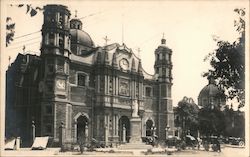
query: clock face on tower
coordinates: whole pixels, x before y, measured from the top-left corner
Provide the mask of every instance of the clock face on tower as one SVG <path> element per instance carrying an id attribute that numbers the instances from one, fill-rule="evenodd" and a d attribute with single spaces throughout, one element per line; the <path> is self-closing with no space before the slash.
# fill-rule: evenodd
<path id="1" fill-rule="evenodd" d="M 57 79 L 56 83 L 56 87 L 59 89 L 65 89 L 65 80 L 59 79 Z"/>
<path id="2" fill-rule="evenodd" d="M 126 70 L 128 70 L 129 66 L 129 63 L 127 59 L 124 58 L 120 60 L 119 64 L 121 69 Z"/>

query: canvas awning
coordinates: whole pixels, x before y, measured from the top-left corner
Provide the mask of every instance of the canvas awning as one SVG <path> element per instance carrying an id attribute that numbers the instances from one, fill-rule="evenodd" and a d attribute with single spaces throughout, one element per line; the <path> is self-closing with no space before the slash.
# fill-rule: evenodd
<path id="1" fill-rule="evenodd" d="M 32 146 L 32 150 L 41 150 L 46 149 L 49 138 L 48 136 L 46 137 L 36 137 Z"/>
<path id="2" fill-rule="evenodd" d="M 11 139 L 5 142 L 5 150 L 14 150 L 16 139 L 14 138 L 12 139 Z"/>

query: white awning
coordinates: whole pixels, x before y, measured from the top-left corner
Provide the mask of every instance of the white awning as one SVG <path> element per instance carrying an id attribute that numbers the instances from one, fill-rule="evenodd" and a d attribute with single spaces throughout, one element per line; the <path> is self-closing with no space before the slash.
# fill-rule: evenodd
<path id="1" fill-rule="evenodd" d="M 49 138 L 48 136 L 46 137 L 36 137 L 32 146 L 33 151 L 34 149 L 37 150 L 37 149 L 41 150 L 46 149 Z"/>
<path id="2" fill-rule="evenodd" d="M 14 138 L 12 139 L 11 139 L 7 141 L 6 140 L 5 146 L 5 150 L 14 150 L 16 139 Z"/>

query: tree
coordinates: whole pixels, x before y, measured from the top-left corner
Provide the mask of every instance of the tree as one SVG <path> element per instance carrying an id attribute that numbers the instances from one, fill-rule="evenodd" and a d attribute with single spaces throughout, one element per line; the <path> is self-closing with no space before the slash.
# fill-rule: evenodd
<path id="1" fill-rule="evenodd" d="M 187 134 L 188 130 L 189 131 L 194 134 L 197 132 L 198 124 L 198 114 L 199 110 L 198 106 L 194 103 L 193 99 L 191 98 L 184 97 L 181 101 L 178 102 L 178 105 L 176 109 L 176 115 L 178 115 L 179 119 L 175 122 L 181 127 L 183 132 L 182 135 L 182 136 L 186 134 Z"/>
<path id="2" fill-rule="evenodd" d="M 225 136 L 228 137 L 230 136 L 235 137 L 245 137 L 245 123 L 244 112 L 238 111 L 240 110 L 236 111 L 235 112 L 232 108 L 232 104 L 230 110 L 228 106 L 227 106 L 223 112 L 225 116 L 225 126 L 226 124 L 225 131 Z"/>
<path id="3" fill-rule="evenodd" d="M 245 66 L 245 20 L 244 22 L 245 10 L 243 9 L 236 9 L 234 10 L 238 15 L 240 20 L 234 21 L 234 25 L 236 29 L 240 36 L 237 40 L 232 43 L 222 40 L 214 39 L 217 43 L 218 48 L 213 52 L 209 54 L 205 57 L 205 61 L 209 61 L 212 68 L 203 74 L 203 77 L 208 77 L 213 76 L 217 82 L 217 85 L 222 89 L 226 91 L 227 99 L 231 99 L 236 98 L 239 103 L 239 107 L 243 107 L 245 103 Z"/>
<path id="4" fill-rule="evenodd" d="M 10 42 L 14 40 L 13 37 L 14 39 L 15 27 L 15 23 L 13 23 L 11 18 L 9 17 L 7 17 L 6 20 L 6 48 L 10 43 Z"/>
<path id="5" fill-rule="evenodd" d="M 14 40 L 15 30 L 15 23 L 13 23 L 11 17 L 7 17 L 6 20 L 6 46 L 7 48 L 9 44 Z M 39 7 L 34 7 L 30 4 L 25 4 L 27 5 L 21 4 L 17 4 L 19 5 L 9 5 L 12 6 L 16 6 L 20 8 L 26 6 L 27 10 L 26 8 L 26 14 L 28 14 L 32 17 L 36 15 L 39 12 L 37 11 L 42 11 L 43 9 Z"/>
<path id="6" fill-rule="evenodd" d="M 223 113 L 217 108 L 212 109 L 207 107 L 203 107 L 205 108 L 201 108 L 199 112 L 199 129 L 202 135 L 206 135 L 207 137 L 213 135 L 218 135 L 216 136 L 222 135 L 224 134 L 225 128 L 225 118 Z"/>

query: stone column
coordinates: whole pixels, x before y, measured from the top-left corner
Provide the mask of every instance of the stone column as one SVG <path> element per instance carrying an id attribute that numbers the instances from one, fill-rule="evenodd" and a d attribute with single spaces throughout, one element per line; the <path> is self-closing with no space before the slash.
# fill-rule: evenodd
<path id="1" fill-rule="evenodd" d="M 154 124 L 151 129 L 154 137 L 156 136 L 156 128 Z"/>
<path id="2" fill-rule="evenodd" d="M 168 132 L 170 128 L 168 124 L 165 129 L 166 133 L 166 139 L 168 139 Z"/>
<path id="3" fill-rule="evenodd" d="M 34 142 L 35 138 L 35 123 L 36 122 L 32 121 L 32 144 Z"/>
<path id="4" fill-rule="evenodd" d="M 118 118 L 119 120 L 118 115 L 116 115 L 115 124 L 116 129 L 116 133 L 115 133 L 118 138 L 118 134 L 119 130 L 118 132 L 119 128 Z"/>
<path id="5" fill-rule="evenodd" d="M 142 143 L 141 138 L 141 121 L 140 117 L 132 117 L 130 121 L 130 125 L 131 129 L 130 128 L 131 132 L 130 130 L 131 134 L 130 143 Z"/>
<path id="6" fill-rule="evenodd" d="M 89 142 L 88 141 L 88 124 L 86 122 L 85 129 L 85 143 Z"/>
<path id="7" fill-rule="evenodd" d="M 16 150 L 19 150 L 20 148 L 20 137 L 17 137 L 16 142 Z"/>
<path id="8" fill-rule="evenodd" d="M 105 146 L 109 145 L 108 144 L 108 127 L 106 123 L 105 125 Z"/>
<path id="9" fill-rule="evenodd" d="M 76 144 L 77 142 L 77 122 L 75 122 L 74 125 L 74 140 Z"/>
<path id="10" fill-rule="evenodd" d="M 130 120 L 130 135 L 131 133 L 130 143 L 142 143 L 141 136 L 141 119 L 138 114 L 138 104 L 137 100 L 133 100 L 135 101 L 132 101 L 132 118 Z"/>
<path id="11" fill-rule="evenodd" d="M 126 131 L 125 124 L 123 124 L 122 131 L 122 142 L 125 143 L 126 143 Z"/>
<path id="12" fill-rule="evenodd" d="M 61 124 L 59 128 L 59 144 L 61 148 L 61 151 L 65 151 L 64 147 L 65 143 L 65 127 L 63 122 L 61 122 Z"/>

